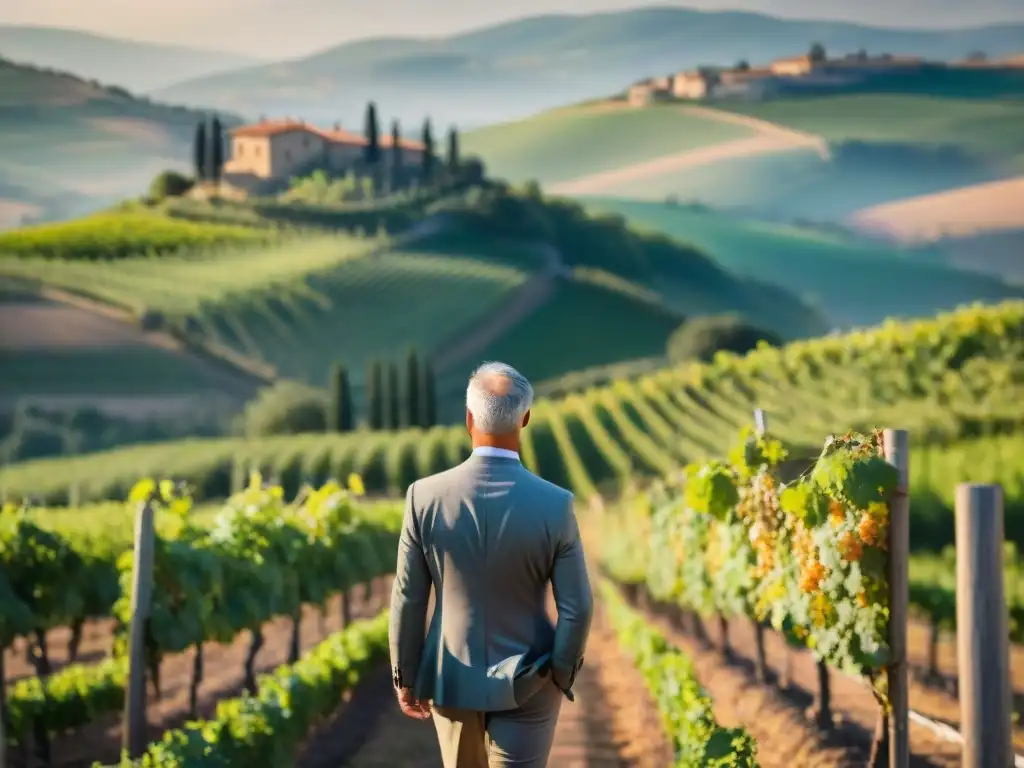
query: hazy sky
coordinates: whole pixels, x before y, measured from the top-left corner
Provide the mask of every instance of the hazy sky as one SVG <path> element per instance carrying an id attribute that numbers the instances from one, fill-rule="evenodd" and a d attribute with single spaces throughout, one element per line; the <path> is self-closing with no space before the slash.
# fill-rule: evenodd
<path id="1" fill-rule="evenodd" d="M 790 17 L 838 19 L 890 26 L 952 27 L 978 25 L 1011 20 L 1024 22 L 1024 0 L 692 0 L 682 3 L 629 0 L 374 0 L 129 0 L 0 0 L 0 23 L 32 24 L 77 28 L 141 40 L 188 44 L 276 57 L 298 55 L 353 39 L 384 34 L 401 35 L 440 35 L 508 19 L 546 13 L 583 13 L 655 5 L 681 5 L 710 10 L 743 9 Z M 230 27 L 229 37 L 222 32 Z"/>

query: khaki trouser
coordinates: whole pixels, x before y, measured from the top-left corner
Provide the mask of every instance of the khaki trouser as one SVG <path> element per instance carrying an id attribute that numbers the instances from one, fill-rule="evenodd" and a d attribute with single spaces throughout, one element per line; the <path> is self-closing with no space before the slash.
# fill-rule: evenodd
<path id="1" fill-rule="evenodd" d="M 544 687 L 519 708 L 501 712 L 487 712 L 441 707 L 433 709 L 433 719 L 438 735 L 444 768 L 505 768 L 510 765 L 519 768 L 546 768 L 554 737 L 554 733 L 563 696 L 554 683 Z"/>

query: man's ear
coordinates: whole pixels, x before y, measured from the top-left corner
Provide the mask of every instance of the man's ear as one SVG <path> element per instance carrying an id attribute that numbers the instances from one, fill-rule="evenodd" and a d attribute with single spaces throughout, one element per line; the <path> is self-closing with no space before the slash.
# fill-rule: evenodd
<path id="1" fill-rule="evenodd" d="M 466 412 L 465 424 L 468 432 L 472 434 L 473 428 L 473 418 L 472 413 L 467 407 Z"/>
<path id="2" fill-rule="evenodd" d="M 531 414 L 531 410 L 528 410 L 524 415 L 521 427 L 526 427 L 529 422 Z"/>

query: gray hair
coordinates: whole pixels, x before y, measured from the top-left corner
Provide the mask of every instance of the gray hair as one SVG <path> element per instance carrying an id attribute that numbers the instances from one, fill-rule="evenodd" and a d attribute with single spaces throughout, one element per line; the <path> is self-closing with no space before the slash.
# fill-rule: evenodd
<path id="1" fill-rule="evenodd" d="M 485 434 L 505 434 L 513 432 L 521 426 L 523 417 L 532 405 L 534 395 L 532 387 L 527 379 L 511 366 L 498 362 L 485 362 L 474 371 L 469 380 L 466 395 L 466 406 L 472 415 L 474 423 Z M 495 386 L 495 379 L 504 379 L 500 386 Z"/>

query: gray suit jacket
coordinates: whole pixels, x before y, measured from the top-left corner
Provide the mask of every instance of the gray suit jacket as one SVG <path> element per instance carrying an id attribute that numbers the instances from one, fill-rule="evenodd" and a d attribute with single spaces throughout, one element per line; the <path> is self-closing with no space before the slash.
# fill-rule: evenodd
<path id="1" fill-rule="evenodd" d="M 535 476 L 513 458 L 473 455 L 460 466 L 413 483 L 408 489 L 391 604 L 389 636 L 394 685 L 411 686 L 419 699 L 432 699 L 435 705 L 481 711 L 499 711 L 517 708 L 552 680 L 572 701 L 571 689 L 581 664 L 593 613 L 592 595 L 571 493 Z M 548 581 L 552 584 L 558 615 L 556 626 L 548 618 L 545 606 Z M 435 590 L 435 607 L 427 632 L 426 616 L 431 585 Z"/>

